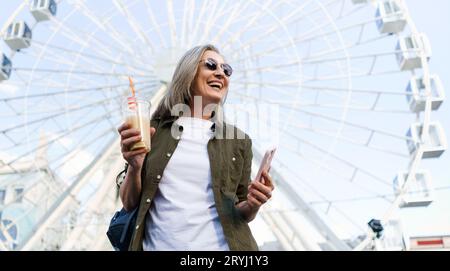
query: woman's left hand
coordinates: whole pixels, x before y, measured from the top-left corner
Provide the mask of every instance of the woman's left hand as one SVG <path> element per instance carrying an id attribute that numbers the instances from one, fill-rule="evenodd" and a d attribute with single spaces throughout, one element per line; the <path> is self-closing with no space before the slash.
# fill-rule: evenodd
<path id="1" fill-rule="evenodd" d="M 263 171 L 262 176 L 260 181 L 256 180 L 252 182 L 248 187 L 247 204 L 253 209 L 258 209 L 271 198 L 274 187 L 272 179 L 267 171 Z"/>

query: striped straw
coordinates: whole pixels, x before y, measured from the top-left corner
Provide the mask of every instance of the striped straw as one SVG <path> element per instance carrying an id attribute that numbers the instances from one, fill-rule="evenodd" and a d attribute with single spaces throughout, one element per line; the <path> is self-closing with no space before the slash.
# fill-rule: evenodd
<path id="1" fill-rule="evenodd" d="M 136 106 L 137 106 L 136 102 L 135 91 L 134 84 L 132 79 L 130 75 L 128 78 L 129 79 L 129 83 L 130 89 L 132 93 L 132 96 L 127 98 L 128 102 L 128 106 L 130 110 L 136 110 Z"/>

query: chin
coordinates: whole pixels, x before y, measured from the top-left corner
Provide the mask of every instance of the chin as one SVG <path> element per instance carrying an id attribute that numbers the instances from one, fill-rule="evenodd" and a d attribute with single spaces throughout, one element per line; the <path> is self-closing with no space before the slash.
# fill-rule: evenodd
<path id="1" fill-rule="evenodd" d="M 220 98 L 216 97 L 210 97 L 209 99 L 210 103 L 217 104 L 221 103 L 221 96 Z"/>
<path id="2" fill-rule="evenodd" d="M 209 93 L 208 97 L 208 101 L 209 99 L 210 103 L 214 103 L 216 104 L 220 103 L 223 97 L 223 93 L 222 92 L 218 93 L 219 92 L 215 92 L 213 93 Z"/>

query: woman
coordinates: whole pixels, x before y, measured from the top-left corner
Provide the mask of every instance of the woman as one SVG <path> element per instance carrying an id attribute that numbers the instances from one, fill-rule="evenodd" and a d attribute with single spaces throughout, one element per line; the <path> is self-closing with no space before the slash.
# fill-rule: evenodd
<path id="1" fill-rule="evenodd" d="M 139 207 L 137 219 L 129 250 L 258 250 L 257 245 L 247 224 L 254 219 L 260 207 L 269 199 L 274 188 L 270 177 L 267 172 L 263 173 L 262 181 L 250 181 L 252 154 L 250 138 L 241 131 L 234 127 L 221 121 L 220 108 L 226 96 L 232 70 L 213 45 L 193 47 L 179 60 L 167 93 L 151 118 L 151 151 L 146 154 L 145 149 L 130 151 L 132 145 L 140 140 L 139 131 L 132 129 L 125 123 L 118 128 L 121 138 L 121 150 L 124 158 L 128 163 L 128 169 L 120 189 L 120 197 L 126 211 Z M 238 134 L 245 135 L 243 139 L 239 139 Z"/>

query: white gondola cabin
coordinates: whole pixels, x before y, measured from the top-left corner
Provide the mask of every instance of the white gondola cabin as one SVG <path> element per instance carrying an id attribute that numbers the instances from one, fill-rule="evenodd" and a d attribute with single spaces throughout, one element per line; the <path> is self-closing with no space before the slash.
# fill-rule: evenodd
<path id="1" fill-rule="evenodd" d="M 411 111 L 417 113 L 425 110 L 426 98 L 425 94 L 426 90 L 423 78 L 418 78 L 414 75 L 410 80 L 406 90 L 407 94 L 407 100 L 409 104 Z M 445 98 L 445 94 L 442 83 L 438 75 L 430 75 L 430 79 L 431 105 L 432 110 L 437 110 L 441 105 Z"/>
<path id="2" fill-rule="evenodd" d="M 3 54 L 1 54 L 0 57 L 0 65 L 1 63 L 0 70 L 0 81 L 5 80 L 7 80 L 10 76 L 12 68 L 12 64 L 10 60 Z"/>
<path id="3" fill-rule="evenodd" d="M 13 23 L 8 27 L 4 40 L 5 42 L 11 49 L 16 51 L 25 48 L 29 47 L 31 44 L 32 33 L 30 28 L 28 26 L 24 21 L 21 21 Z"/>
<path id="4" fill-rule="evenodd" d="M 447 149 L 447 144 L 445 134 L 441 124 L 436 121 L 429 123 L 428 136 L 426 142 L 422 142 L 421 138 L 422 130 L 422 123 L 416 122 L 412 124 L 406 135 L 407 137 L 411 137 L 407 141 L 408 148 L 411 155 L 414 154 L 419 146 L 422 145 L 423 149 L 423 154 L 422 158 L 434 158 L 438 157 Z"/>
<path id="5" fill-rule="evenodd" d="M 376 24 L 378 29 L 380 33 L 399 33 L 404 29 L 407 22 L 406 20 L 406 16 L 403 10 L 400 2 L 395 0 L 391 0 L 389 1 L 383 1 L 378 3 L 376 13 Z"/>
<path id="6" fill-rule="evenodd" d="M 48 20 L 52 17 L 56 15 L 57 7 L 57 3 L 53 0 L 32 0 L 31 3 L 30 7 L 30 11 L 36 20 L 38 22 Z"/>
<path id="7" fill-rule="evenodd" d="M 403 194 L 402 199 L 399 206 L 402 208 L 405 207 L 413 207 L 428 206 L 433 200 L 433 189 L 430 175 L 428 171 L 422 170 L 417 170 L 415 175 L 410 181 L 412 182 L 408 184 L 406 193 Z M 393 182 L 393 186 L 395 195 L 398 195 L 403 187 L 406 181 L 408 176 L 408 172 L 399 172 Z"/>
<path id="8" fill-rule="evenodd" d="M 399 66 L 402 71 L 407 70 L 411 70 L 422 67 L 421 54 L 425 55 L 427 61 L 431 58 L 431 47 L 428 39 L 426 35 L 421 34 L 405 37 L 401 37 L 398 42 L 396 48 L 396 56 Z"/>

